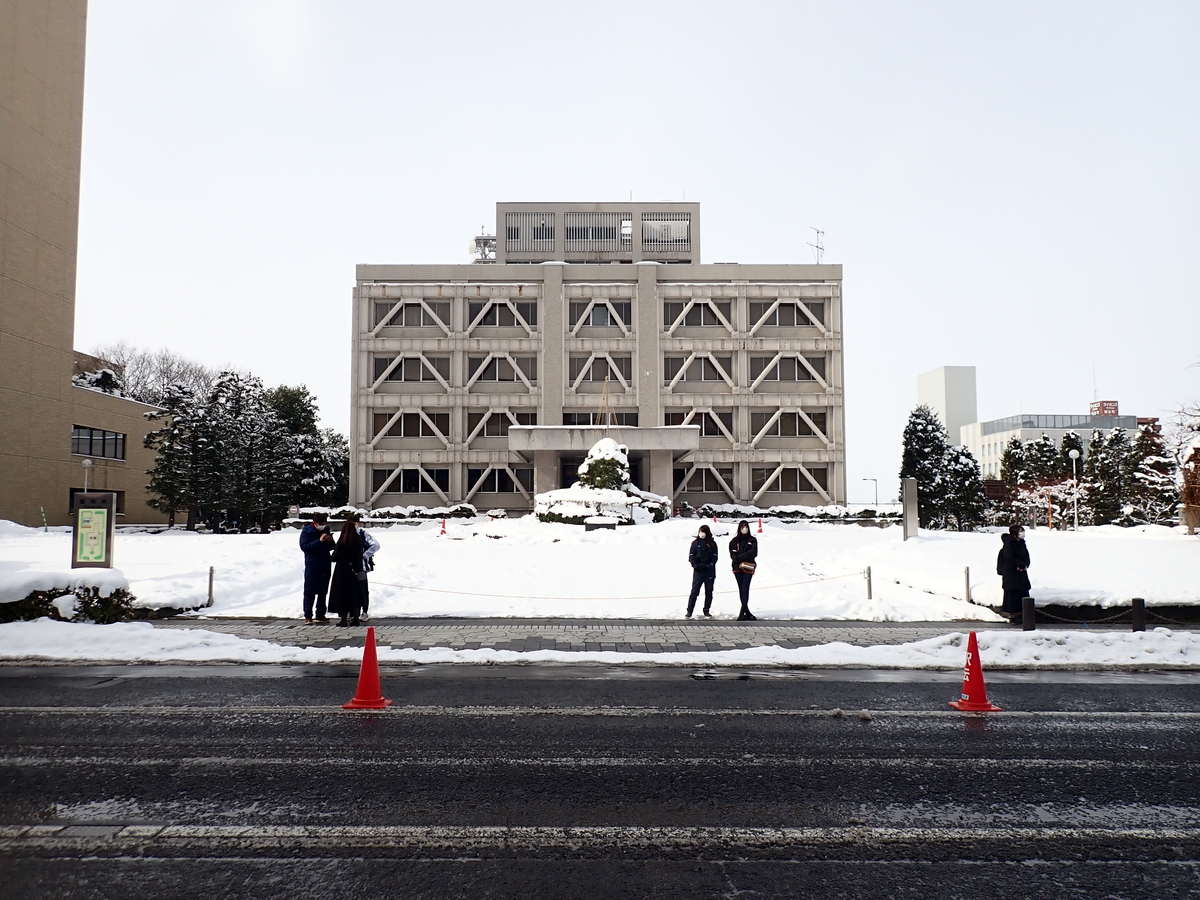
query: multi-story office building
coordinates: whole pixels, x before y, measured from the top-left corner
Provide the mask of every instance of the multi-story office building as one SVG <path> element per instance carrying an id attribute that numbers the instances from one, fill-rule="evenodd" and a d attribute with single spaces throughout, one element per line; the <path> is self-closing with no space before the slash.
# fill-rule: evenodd
<path id="1" fill-rule="evenodd" d="M 1056 446 L 1060 445 L 1063 437 L 1070 432 L 1075 432 L 1083 439 L 1084 454 L 1093 429 L 1109 430 L 1120 427 L 1134 431 L 1141 425 L 1154 425 L 1158 419 L 1113 415 L 1047 415 L 1023 414 L 985 422 L 972 423 L 961 428 L 961 440 L 980 464 L 984 479 L 1000 479 L 1003 452 L 1013 437 L 1023 442 L 1038 440 L 1044 435 L 1050 438 Z"/>
<path id="2" fill-rule="evenodd" d="M 143 447 L 148 406 L 72 384 L 72 375 L 99 362 L 74 351 L 75 288 L 87 0 L 60 0 L 50 3 L 27 0 L 1 0 L 0 5 L 0 421 L 5 439 L 0 443 L 0 517 L 29 525 L 69 523 L 73 495 L 84 488 L 115 493 L 118 512 L 132 522 L 161 522 L 164 515 L 147 507 L 147 472 L 156 455 Z"/>
<path id="3" fill-rule="evenodd" d="M 632 475 L 638 487 L 688 502 L 820 505 L 845 501 L 842 353 L 841 265 L 701 264 L 699 206 L 686 203 L 498 204 L 496 236 L 476 239 L 480 259 L 464 265 L 359 265 L 354 295 L 351 502 L 369 507 L 470 502 L 481 508 L 529 509 L 534 493 L 570 485 L 589 445 L 606 433 L 630 447 Z"/>

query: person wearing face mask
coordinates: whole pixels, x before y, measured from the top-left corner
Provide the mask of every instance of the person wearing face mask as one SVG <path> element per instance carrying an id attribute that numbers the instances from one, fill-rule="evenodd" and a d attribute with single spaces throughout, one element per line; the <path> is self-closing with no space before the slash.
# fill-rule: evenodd
<path id="1" fill-rule="evenodd" d="M 718 548 L 707 525 L 700 525 L 697 538 L 692 541 L 689 551 L 689 562 L 693 569 L 692 587 L 688 600 L 686 618 L 691 619 L 702 586 L 705 592 L 703 611 L 704 617 L 710 617 L 718 554 Z"/>
<path id="2" fill-rule="evenodd" d="M 741 609 L 737 618 L 740 621 L 754 621 L 757 617 L 750 612 L 748 604 L 750 583 L 756 568 L 757 540 L 751 533 L 748 521 L 742 520 L 738 526 L 736 535 L 731 541 L 729 547 L 734 575 L 738 585 L 741 604 Z"/>
<path id="3" fill-rule="evenodd" d="M 1007 615 L 1012 623 L 1020 624 L 1022 615 L 1022 599 L 1030 594 L 1031 585 L 1027 572 L 1030 562 L 1030 555 L 1024 539 L 1025 535 L 1023 527 L 1018 524 L 1014 524 L 1009 527 L 1008 533 L 1002 534 L 1002 547 L 997 558 L 997 572 L 1002 578 L 1003 595 L 1002 614 Z"/>

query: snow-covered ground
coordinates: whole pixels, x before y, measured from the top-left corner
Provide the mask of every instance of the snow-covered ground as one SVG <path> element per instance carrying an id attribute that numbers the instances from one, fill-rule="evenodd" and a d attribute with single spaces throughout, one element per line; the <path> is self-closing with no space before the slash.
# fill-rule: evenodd
<path id="1" fill-rule="evenodd" d="M 156 628 L 145 622 L 105 625 L 41 621 L 0 624 L 0 659 L 25 660 L 154 662 L 359 663 L 362 653 L 360 646 L 337 649 L 287 646 L 200 629 Z M 966 634 L 957 632 L 908 644 L 861 647 L 838 642 L 795 649 L 765 647 L 709 652 L 648 653 L 429 649 L 415 650 L 378 646 L 380 662 L 413 664 L 582 663 L 700 666 L 853 666 L 877 668 L 960 669 L 965 661 Z M 1200 668 L 1200 634 L 1159 629 L 1142 633 L 1037 632 L 985 631 L 977 633 L 984 668 L 1110 667 Z"/>
<path id="2" fill-rule="evenodd" d="M 443 536 L 438 521 L 371 529 L 382 545 L 371 581 L 372 616 L 588 617 L 667 618 L 681 616 L 692 577 L 685 556 L 700 521 L 685 519 L 587 533 L 579 526 L 542 523 L 527 517 L 509 520 L 450 520 Z M 884 621 L 955 620 L 998 621 L 989 610 L 965 602 L 964 567 L 970 567 L 973 599 L 980 604 L 999 605 L 1001 594 L 994 563 L 1000 543 L 998 534 L 927 532 L 905 543 L 900 528 L 764 521 L 758 572 L 752 586 L 752 609 L 760 618 L 853 619 Z M 115 542 L 116 571 L 99 576 L 114 584 L 126 579 L 140 606 L 188 608 L 203 605 L 207 595 L 209 566 L 215 567 L 215 605 L 205 613 L 223 616 L 298 617 L 303 563 L 295 530 L 268 535 L 119 534 Z M 1158 525 L 1127 529 L 1104 525 L 1076 533 L 1029 531 L 1033 595 L 1041 603 L 1126 606 L 1134 596 L 1144 597 L 1149 605 L 1200 603 L 1200 539 Z M 69 534 L 0 523 L 0 601 L 19 599 L 32 591 L 92 577 L 95 572 L 69 569 Z M 737 613 L 736 587 L 727 563 L 718 567 L 714 613 L 727 619 Z M 713 527 L 724 558 L 735 522 L 722 521 Z M 863 569 L 873 568 L 873 599 L 867 600 Z"/>

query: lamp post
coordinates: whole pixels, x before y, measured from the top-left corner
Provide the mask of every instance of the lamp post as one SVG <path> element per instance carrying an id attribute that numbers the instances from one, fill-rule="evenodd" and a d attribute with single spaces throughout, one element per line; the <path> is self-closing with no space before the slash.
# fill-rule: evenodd
<path id="1" fill-rule="evenodd" d="M 89 481 L 90 471 L 93 465 L 93 461 L 89 458 L 82 459 L 82 464 L 84 471 L 84 492 L 87 493 L 89 489 Z"/>
<path id="2" fill-rule="evenodd" d="M 878 482 L 876 478 L 863 478 L 862 481 L 870 481 L 874 483 L 875 511 L 878 515 Z"/>
<path id="3" fill-rule="evenodd" d="M 1078 532 L 1078 499 L 1077 466 L 1077 461 L 1080 457 L 1080 452 L 1076 449 L 1071 449 L 1068 454 L 1072 462 L 1073 482 L 1074 523 L 1074 530 Z"/>

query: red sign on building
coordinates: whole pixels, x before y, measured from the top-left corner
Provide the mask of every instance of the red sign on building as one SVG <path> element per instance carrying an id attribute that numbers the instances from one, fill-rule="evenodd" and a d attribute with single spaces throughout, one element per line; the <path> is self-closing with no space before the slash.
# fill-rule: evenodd
<path id="1" fill-rule="evenodd" d="M 1110 416 L 1114 417 L 1119 415 L 1118 410 L 1118 401 L 1112 400 L 1096 401 L 1091 403 L 1089 409 L 1091 416 Z"/>

